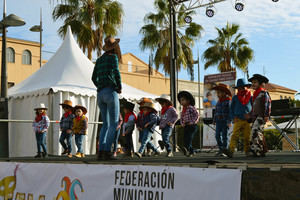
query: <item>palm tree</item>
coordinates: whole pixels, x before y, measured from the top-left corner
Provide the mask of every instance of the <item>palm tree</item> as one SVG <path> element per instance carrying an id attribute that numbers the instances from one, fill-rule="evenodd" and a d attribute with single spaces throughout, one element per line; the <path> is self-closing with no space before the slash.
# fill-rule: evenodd
<path id="1" fill-rule="evenodd" d="M 249 63 L 253 58 L 253 50 L 249 46 L 249 42 L 244 38 L 242 38 L 242 33 L 238 33 L 239 29 L 239 25 L 235 24 L 231 24 L 227 23 L 226 27 L 221 29 L 216 28 L 218 33 L 218 37 L 213 40 L 209 40 L 208 43 L 211 46 L 203 53 L 202 58 L 205 62 L 204 68 L 206 69 L 213 66 L 217 66 L 219 71 L 222 72 L 233 71 L 236 67 L 244 72 L 247 72 Z"/>
<path id="2" fill-rule="evenodd" d="M 142 33 L 142 38 L 140 42 L 140 48 L 144 51 L 145 49 L 149 49 L 154 52 L 154 63 L 157 70 L 162 66 L 165 73 L 170 74 L 170 28 L 169 9 L 168 0 L 155 0 L 154 5 L 157 13 L 149 13 L 144 17 L 145 24 L 140 30 L 141 35 Z M 193 54 L 191 49 L 194 45 L 195 40 L 200 38 L 202 29 L 203 30 L 202 26 L 195 23 L 186 24 L 184 19 L 187 15 L 191 16 L 196 13 L 194 11 L 182 12 L 184 8 L 183 4 L 179 9 L 179 14 L 177 14 L 177 30 L 176 34 L 178 58 L 177 61 L 177 70 L 180 70 L 182 65 L 185 68 L 193 68 Z"/>
<path id="3" fill-rule="evenodd" d="M 115 36 L 118 32 L 119 28 L 121 28 L 123 16 L 124 15 L 122 6 L 119 2 L 112 0 L 65 0 L 60 2 L 60 4 L 56 5 L 53 11 L 52 15 L 54 20 L 60 19 L 64 19 L 64 24 L 59 28 L 58 32 L 62 37 L 66 34 L 67 26 L 70 25 L 74 34 L 77 38 L 79 45 L 83 50 L 83 51 L 88 53 L 88 58 L 91 59 L 93 50 L 97 51 L 98 56 L 101 55 L 104 37 L 110 35 Z"/>

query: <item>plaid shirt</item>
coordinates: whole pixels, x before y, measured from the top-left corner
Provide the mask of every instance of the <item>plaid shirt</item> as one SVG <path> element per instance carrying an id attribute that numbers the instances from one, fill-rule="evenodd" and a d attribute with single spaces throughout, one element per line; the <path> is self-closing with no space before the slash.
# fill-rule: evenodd
<path id="1" fill-rule="evenodd" d="M 214 122 L 221 121 L 227 121 L 227 123 L 231 123 L 230 112 L 230 100 L 226 100 L 222 102 L 218 101 L 217 105 L 216 106 L 214 118 Z"/>
<path id="2" fill-rule="evenodd" d="M 199 116 L 198 112 L 194 106 L 189 105 L 186 109 L 185 113 L 181 112 L 181 116 L 180 121 L 181 125 L 196 124 L 198 122 Z"/>
<path id="3" fill-rule="evenodd" d="M 38 122 L 34 121 L 32 125 L 34 129 L 34 132 L 37 132 L 42 133 L 47 131 L 49 127 L 50 123 L 50 121 L 47 115 L 43 115 L 42 118 L 42 120 Z"/>
<path id="4" fill-rule="evenodd" d="M 64 115 L 65 114 L 63 114 L 60 121 L 60 129 L 63 131 L 65 131 L 69 129 L 72 129 L 73 124 L 73 120 L 75 117 L 75 115 L 73 114 L 68 115 L 67 119 Z"/>
<path id="5" fill-rule="evenodd" d="M 108 54 L 104 54 L 99 58 L 97 59 L 92 76 L 92 80 L 95 86 L 97 87 L 98 91 L 104 88 L 109 87 L 110 87 L 117 91 L 122 89 L 121 82 L 121 78 L 118 66 L 118 59 L 117 55 L 113 54 L 112 55 Z"/>

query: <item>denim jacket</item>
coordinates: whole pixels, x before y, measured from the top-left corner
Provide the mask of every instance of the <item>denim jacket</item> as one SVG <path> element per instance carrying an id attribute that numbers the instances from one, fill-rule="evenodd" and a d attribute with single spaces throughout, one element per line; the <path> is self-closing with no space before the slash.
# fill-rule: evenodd
<path id="1" fill-rule="evenodd" d="M 149 124 L 147 128 L 151 133 L 153 133 L 158 122 L 159 122 L 159 117 L 153 112 L 151 112 L 149 113 L 145 115 L 144 114 L 143 121 L 143 128 L 148 122 Z"/>

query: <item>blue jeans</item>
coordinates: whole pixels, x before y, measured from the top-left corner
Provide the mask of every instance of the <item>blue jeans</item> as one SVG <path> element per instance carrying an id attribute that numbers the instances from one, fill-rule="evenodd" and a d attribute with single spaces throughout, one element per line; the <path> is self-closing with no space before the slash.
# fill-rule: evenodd
<path id="1" fill-rule="evenodd" d="M 146 147 L 146 146 L 151 148 L 154 152 L 157 152 L 157 150 L 151 141 L 151 137 L 153 133 L 151 132 L 146 128 L 144 130 L 143 128 L 142 139 L 140 148 L 138 152 L 141 153 L 143 153 Z"/>
<path id="2" fill-rule="evenodd" d="M 216 121 L 216 140 L 220 151 L 227 149 L 228 131 L 227 121 L 223 120 L 221 121 Z"/>
<path id="3" fill-rule="evenodd" d="M 37 146 L 38 153 L 39 153 L 43 152 L 42 151 L 41 152 L 42 148 L 44 153 L 48 153 L 47 152 L 46 140 L 47 132 L 40 133 L 36 132 L 36 136 Z"/>
<path id="4" fill-rule="evenodd" d="M 72 133 L 68 134 L 68 133 L 65 132 L 67 131 L 62 131 L 59 141 L 62 146 L 65 149 L 63 150 L 68 150 L 71 154 L 72 150 Z M 67 145 L 65 142 L 66 139 Z"/>
<path id="5" fill-rule="evenodd" d="M 119 120 L 119 115 L 120 109 L 118 95 L 116 91 L 115 92 L 112 88 L 106 87 L 108 88 L 103 88 L 102 90 L 98 91 L 97 97 L 98 105 L 99 106 L 103 122 L 103 125 L 100 131 L 99 142 L 99 151 L 111 151 L 111 147 L 114 139 Z"/>
<path id="6" fill-rule="evenodd" d="M 113 152 L 116 152 L 117 150 L 118 142 L 120 133 L 120 129 L 119 128 L 116 132 L 114 140 L 114 143 Z"/>
<path id="7" fill-rule="evenodd" d="M 173 127 L 172 129 L 172 127 L 167 125 L 166 127 L 162 129 L 162 139 L 167 150 L 167 152 L 171 152 L 172 150 L 170 142 L 170 137 L 172 134 Z"/>
<path id="8" fill-rule="evenodd" d="M 81 134 L 75 134 L 75 143 L 77 147 L 78 151 L 77 149 L 77 152 L 82 153 L 83 153 L 83 149 L 82 145 L 83 141 L 85 135 Z"/>
<path id="9" fill-rule="evenodd" d="M 198 128 L 197 124 L 193 124 L 195 125 L 186 125 L 184 128 L 184 144 L 185 148 L 189 151 L 190 154 L 193 154 L 194 152 L 194 150 L 192 146 L 192 142 L 194 137 L 198 130 Z"/>

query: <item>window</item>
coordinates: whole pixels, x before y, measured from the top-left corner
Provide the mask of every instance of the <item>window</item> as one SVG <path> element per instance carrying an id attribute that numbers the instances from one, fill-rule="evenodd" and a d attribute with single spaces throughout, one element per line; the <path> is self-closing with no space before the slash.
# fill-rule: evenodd
<path id="1" fill-rule="evenodd" d="M 29 50 L 24 50 L 22 54 L 22 64 L 29 65 L 31 65 L 32 64 L 31 53 Z"/>
<path id="2" fill-rule="evenodd" d="M 128 61 L 128 72 L 132 72 L 132 62 L 130 61 Z"/>
<path id="3" fill-rule="evenodd" d="M 13 48 L 9 47 L 8 47 L 6 51 L 6 58 L 8 63 L 15 63 L 15 52 Z"/>
<path id="4" fill-rule="evenodd" d="M 280 94 L 280 99 L 284 99 L 283 98 Z"/>
<path id="5" fill-rule="evenodd" d="M 16 84 L 13 82 L 8 82 L 8 88 L 10 88 L 14 86 Z"/>

